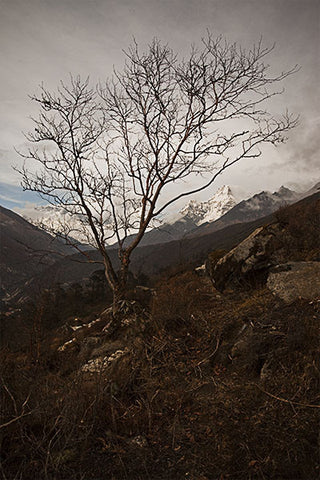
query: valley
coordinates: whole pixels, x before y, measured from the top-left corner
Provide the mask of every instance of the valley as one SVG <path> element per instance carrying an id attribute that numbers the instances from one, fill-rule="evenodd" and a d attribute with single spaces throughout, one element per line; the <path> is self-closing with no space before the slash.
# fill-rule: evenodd
<path id="1" fill-rule="evenodd" d="M 2 253 L 2 264 L 16 260 L 14 271 L 7 268 L 6 287 L 3 298 L 4 313 L 1 318 L 1 372 L 3 408 L 1 422 L 2 468 L 7 478 L 96 480 L 107 477 L 116 480 L 173 480 L 187 478 L 194 480 L 231 479 L 238 480 L 276 478 L 280 480 L 316 478 L 319 469 L 317 447 L 320 378 L 318 366 L 319 352 L 319 324 L 320 194 L 316 188 L 307 196 L 272 212 L 277 200 L 263 193 L 233 207 L 216 221 L 202 224 L 179 240 L 139 247 L 133 260 L 127 300 L 122 306 L 119 323 L 115 325 L 106 280 L 99 264 L 82 264 L 80 254 L 70 256 L 68 248 L 8 210 L 1 209 L 5 249 Z M 253 203 L 264 205 L 262 218 L 248 215 Z M 46 252 L 46 257 L 30 255 L 31 247 Z M 89 251 L 92 260 L 99 261 L 97 254 Z M 205 268 L 194 270 L 205 261 Z"/>

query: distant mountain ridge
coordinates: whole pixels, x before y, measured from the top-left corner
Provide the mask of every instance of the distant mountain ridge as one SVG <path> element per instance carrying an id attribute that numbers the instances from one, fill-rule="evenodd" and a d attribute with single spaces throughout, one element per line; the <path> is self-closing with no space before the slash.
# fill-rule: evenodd
<path id="1" fill-rule="evenodd" d="M 277 191 L 272 193 L 267 191 L 263 191 L 254 195 L 248 199 L 237 203 L 230 187 L 225 185 L 220 188 L 216 192 L 209 200 L 200 202 L 196 200 L 192 199 L 180 210 L 178 217 L 171 221 L 165 220 L 160 226 L 147 231 L 140 243 L 141 246 L 159 244 L 181 239 L 187 236 L 191 236 L 209 232 L 213 232 L 232 224 L 253 221 L 259 218 L 270 214 L 277 210 L 280 206 L 293 203 L 304 197 L 316 192 L 320 187 L 320 182 L 311 189 L 303 194 L 300 194 L 283 186 Z M 68 219 L 54 207 L 50 206 L 41 206 L 40 211 L 44 213 L 41 219 L 43 224 L 54 225 L 59 225 L 60 222 L 64 223 Z M 72 221 L 75 228 L 80 219 L 73 218 Z M 110 249 L 115 248 L 111 244 Z M 85 242 L 84 238 L 80 240 Z"/>
<path id="2" fill-rule="evenodd" d="M 167 221 L 158 227 L 148 231 L 145 235 L 141 243 L 143 245 L 162 243 L 174 240 L 181 238 L 199 225 L 207 222 L 211 222 L 215 220 L 225 213 L 236 204 L 236 202 L 229 186 L 222 186 L 208 201 L 200 202 L 192 200 L 181 210 L 178 217 L 173 222 Z M 83 228 L 81 224 L 81 217 L 71 217 L 57 207 L 50 205 L 36 207 L 39 214 L 38 220 L 26 219 L 37 226 L 47 227 L 52 231 L 55 227 L 57 231 L 66 223 L 75 230 L 79 231 Z M 75 239 L 85 243 L 87 240 L 83 235 Z"/>
<path id="3" fill-rule="evenodd" d="M 236 201 L 229 186 L 222 186 L 208 201 L 200 202 L 191 199 L 180 211 L 178 216 L 172 221 L 167 221 L 160 226 L 149 231 L 145 234 L 140 244 L 141 246 L 170 242 L 174 240 L 178 240 L 183 238 L 190 232 L 194 230 L 200 225 L 207 222 L 211 222 L 218 218 L 236 205 Z"/>
<path id="4" fill-rule="evenodd" d="M 257 228 L 274 221 L 274 216 L 271 214 L 252 221 L 246 222 L 239 222 L 228 225 L 216 231 L 210 232 L 202 230 L 196 235 L 186 236 L 182 239 L 161 244 L 140 246 L 133 252 L 131 266 L 130 264 L 131 272 L 137 277 L 142 274 L 148 276 L 152 276 L 157 275 L 166 269 L 179 265 L 187 265 L 192 266 L 199 265 L 205 261 L 209 252 L 216 250 L 229 250 L 235 246 L 243 240 Z M 84 264 L 79 262 L 79 255 L 75 255 L 64 260 L 59 260 L 55 266 L 57 278 L 60 274 L 60 282 L 75 282 L 80 280 L 80 278 L 89 277 L 98 266 L 93 264 Z M 320 200 L 320 191 L 299 201 L 300 205 L 306 205 L 311 204 Z M 117 252 L 115 248 L 109 252 L 113 261 L 117 262 Z M 98 252 L 92 252 L 92 258 L 97 261 L 99 257 Z"/>
<path id="5" fill-rule="evenodd" d="M 65 232 L 65 226 L 70 233 L 69 237 L 71 241 L 75 241 L 81 244 L 85 245 L 88 240 L 87 236 L 83 232 L 82 216 L 80 214 L 76 215 L 71 215 L 58 206 L 48 204 L 50 205 L 38 205 L 35 209 L 38 213 L 37 219 L 25 218 L 31 223 L 40 228 L 49 232 Z"/>
<path id="6" fill-rule="evenodd" d="M 237 203 L 229 186 L 222 186 L 212 198 L 205 202 L 198 202 L 192 199 L 179 211 L 180 217 L 171 223 L 167 223 L 158 228 L 146 233 L 140 245 L 147 245 L 158 244 L 195 236 L 213 232 L 234 224 L 254 221 L 262 217 L 268 216 L 273 213 L 282 206 L 291 204 L 316 191 L 316 186 L 304 194 L 300 194 L 283 186 L 277 191 L 272 193 L 267 191 L 263 191 L 254 195 L 248 199 Z"/>
<path id="7" fill-rule="evenodd" d="M 250 222 L 269 215 L 273 213 L 282 206 L 291 204 L 299 200 L 305 196 L 309 196 L 309 191 L 304 194 L 300 194 L 283 186 L 277 191 L 272 193 L 267 191 L 263 191 L 254 195 L 248 199 L 242 201 L 237 204 L 226 213 L 214 222 L 203 224 L 198 227 L 188 234 L 191 236 L 196 236 L 202 234 L 211 233 L 231 225 L 238 223 Z"/>

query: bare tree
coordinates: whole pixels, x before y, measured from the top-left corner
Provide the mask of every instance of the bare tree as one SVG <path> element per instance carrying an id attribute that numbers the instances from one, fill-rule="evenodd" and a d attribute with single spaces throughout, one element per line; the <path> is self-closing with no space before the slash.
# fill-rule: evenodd
<path id="1" fill-rule="evenodd" d="M 62 83 L 55 94 L 42 87 L 40 95 L 32 97 L 40 106 L 40 118 L 34 119 L 35 129 L 27 137 L 32 144 L 28 152 L 23 154 L 26 160 L 31 160 L 31 168 L 25 164 L 21 171 L 24 189 L 37 192 L 52 204 L 60 207 L 72 218 L 77 217 L 89 243 L 97 248 L 102 255 L 106 276 L 114 294 L 114 313 L 125 295 L 130 257 L 154 219 L 175 201 L 209 187 L 222 172 L 242 159 L 259 157 L 261 144 L 283 142 L 287 131 L 297 125 L 297 119 L 287 114 L 277 118 L 266 110 L 265 104 L 274 96 L 283 92 L 274 89 L 277 84 L 296 71 L 296 67 L 275 76 L 269 76 L 269 67 L 264 61 L 274 48 L 264 48 L 261 41 L 250 50 L 245 50 L 235 44 L 230 44 L 222 37 L 214 38 L 208 34 L 199 50 L 193 47 L 188 57 L 182 60 L 166 45 L 155 39 L 145 52 L 141 52 L 135 42 L 125 53 L 126 61 L 122 72 L 114 72 L 113 77 L 95 89 L 89 87 L 89 81 L 72 77 L 69 85 Z M 112 240 L 117 242 L 120 267 L 119 272 L 112 263 L 108 254 L 107 246 Z M 76 233 L 69 221 L 56 233 L 68 238 Z M 201 186 L 192 189 L 193 176 L 202 176 Z M 175 186 L 180 183 L 186 188 L 178 193 Z"/>

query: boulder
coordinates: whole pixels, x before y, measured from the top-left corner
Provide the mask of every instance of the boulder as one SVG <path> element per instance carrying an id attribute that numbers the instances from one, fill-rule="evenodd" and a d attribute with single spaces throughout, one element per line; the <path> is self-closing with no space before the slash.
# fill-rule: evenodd
<path id="1" fill-rule="evenodd" d="M 273 294 L 282 299 L 286 303 L 290 303 L 300 298 L 311 300 L 316 300 L 320 299 L 320 262 L 290 262 L 280 265 L 278 265 L 271 270 L 268 276 L 267 283 L 267 287 L 271 290 Z"/>
<path id="2" fill-rule="evenodd" d="M 212 269 L 208 269 L 212 282 L 217 290 L 222 291 L 229 287 L 234 288 L 252 286 L 252 282 L 265 281 L 267 276 L 267 272 L 270 267 L 277 264 L 281 255 L 282 246 L 280 226 L 277 224 L 272 224 L 265 227 L 261 227 L 257 229 L 248 237 L 237 246 L 225 255 L 216 263 Z"/>

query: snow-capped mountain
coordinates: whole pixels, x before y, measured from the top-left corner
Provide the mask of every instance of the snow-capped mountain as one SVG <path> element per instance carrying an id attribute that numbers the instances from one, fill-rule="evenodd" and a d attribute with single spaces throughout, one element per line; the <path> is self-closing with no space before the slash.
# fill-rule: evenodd
<path id="1" fill-rule="evenodd" d="M 272 193 L 268 191 L 263 191 L 253 196 L 247 200 L 239 203 L 240 211 L 245 211 L 256 210 L 263 213 L 264 216 L 273 212 L 277 209 L 284 205 L 293 203 L 301 198 L 301 194 L 300 194 L 283 186 L 281 186 L 279 190 Z"/>
<path id="2" fill-rule="evenodd" d="M 277 192 L 264 191 L 254 195 L 248 199 L 237 203 L 229 186 L 223 186 L 207 201 L 200 202 L 193 199 L 186 204 L 174 218 L 164 217 L 161 225 L 146 232 L 139 246 L 165 243 L 204 233 L 211 233 L 232 224 L 252 221 L 275 212 L 280 206 L 292 203 L 319 190 L 320 184 L 318 184 L 303 195 L 282 186 Z M 68 226 L 70 237 L 84 244 L 88 244 L 88 233 L 85 234 L 84 225 L 80 217 L 67 215 L 56 207 L 50 205 L 37 207 L 37 219 L 28 220 L 37 225 L 43 225 L 52 232 L 61 230 L 63 226 Z"/>
<path id="3" fill-rule="evenodd" d="M 203 233 L 212 233 L 233 224 L 253 221 L 271 214 L 277 210 L 282 206 L 292 204 L 300 199 L 304 196 L 283 186 L 277 191 L 272 193 L 267 191 L 263 191 L 254 195 L 248 199 L 242 201 L 234 206 L 218 219 L 208 224 L 199 225 L 197 229 L 192 232 L 192 235 L 197 235 Z"/>
<path id="4" fill-rule="evenodd" d="M 304 197 L 312 195 L 316 193 L 319 193 L 320 191 L 320 182 L 317 183 L 310 189 L 302 195 Z"/>
<path id="5" fill-rule="evenodd" d="M 229 186 L 222 186 L 215 194 L 212 198 L 204 202 L 198 202 L 195 200 L 190 200 L 187 205 L 180 210 L 181 216 L 190 219 L 198 226 L 205 223 L 212 222 L 216 220 L 225 214 L 236 205 L 236 201 Z"/>
<path id="6" fill-rule="evenodd" d="M 229 186 L 222 186 L 215 194 L 212 198 L 207 201 L 201 202 L 194 200 L 190 200 L 179 212 L 178 216 L 176 215 L 172 218 L 165 218 L 162 225 L 147 232 L 141 242 L 141 245 L 148 245 L 164 243 L 183 238 L 191 232 L 201 225 L 212 222 L 219 218 L 231 209 L 236 203 L 231 190 Z"/>
<path id="7" fill-rule="evenodd" d="M 233 207 L 236 203 L 229 186 L 222 186 L 212 198 L 204 202 L 199 202 L 192 200 L 180 211 L 178 219 L 177 218 L 172 222 L 166 221 L 158 228 L 154 228 L 147 232 L 140 245 L 166 242 L 180 238 L 198 226 L 204 223 L 213 221 L 223 215 Z M 88 243 L 88 236 L 90 232 L 85 229 L 80 217 L 75 215 L 71 216 L 56 206 L 50 205 L 37 207 L 36 215 L 36 219 L 26 219 L 50 232 L 67 232 L 70 237 L 84 244 Z"/>
<path id="8" fill-rule="evenodd" d="M 55 233 L 63 238 L 68 237 L 71 239 L 84 244 L 88 243 L 89 233 L 83 223 L 80 215 L 72 215 L 64 211 L 63 209 L 53 205 L 41 205 L 35 208 L 34 218 L 26 218 L 28 221 L 55 236 Z"/>

